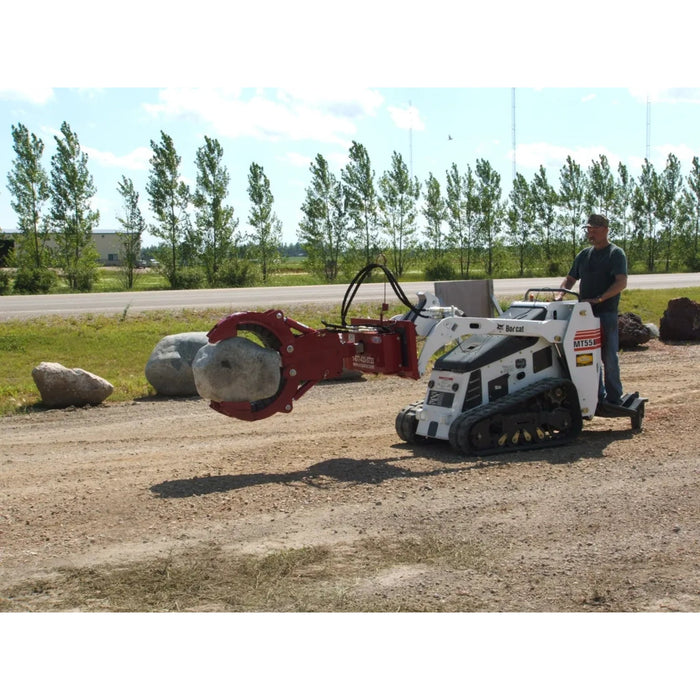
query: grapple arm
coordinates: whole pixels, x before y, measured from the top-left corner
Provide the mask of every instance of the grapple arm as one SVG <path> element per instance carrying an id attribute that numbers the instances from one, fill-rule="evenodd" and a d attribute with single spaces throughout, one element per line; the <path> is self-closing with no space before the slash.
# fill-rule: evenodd
<path id="1" fill-rule="evenodd" d="M 266 418 L 278 412 L 291 413 L 294 401 L 298 399 L 319 381 L 339 377 L 345 368 L 367 372 L 405 376 L 418 378 L 415 327 L 411 321 L 352 319 L 352 325 L 341 329 L 314 329 L 287 317 L 279 309 L 263 312 L 237 312 L 220 321 L 208 334 L 209 342 L 213 344 L 244 332 L 254 335 L 265 347 L 273 349 L 279 354 L 281 372 L 279 385 L 276 393 L 262 400 L 233 402 L 225 401 L 211 401 L 212 408 L 228 416 L 251 421 Z"/>

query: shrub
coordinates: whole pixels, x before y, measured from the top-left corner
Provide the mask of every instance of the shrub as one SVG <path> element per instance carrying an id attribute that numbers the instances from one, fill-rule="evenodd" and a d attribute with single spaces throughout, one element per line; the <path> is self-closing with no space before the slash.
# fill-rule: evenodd
<path id="1" fill-rule="evenodd" d="M 174 289 L 198 289 L 203 286 L 204 276 L 201 271 L 194 268 L 182 268 L 176 272 L 170 277 L 171 287 Z"/>
<path id="2" fill-rule="evenodd" d="M 427 265 L 425 269 L 425 279 L 430 281 L 437 280 L 451 280 L 457 277 L 455 269 L 452 264 L 444 260 L 438 260 Z"/>
<path id="3" fill-rule="evenodd" d="M 219 270 L 216 279 L 217 283 L 225 287 L 245 287 L 254 285 L 257 279 L 257 272 L 254 266 L 250 261 L 244 260 L 230 260 Z"/>
<path id="4" fill-rule="evenodd" d="M 57 284 L 58 279 L 57 275 L 54 271 L 49 269 L 27 268 L 19 268 L 16 273 L 14 281 L 14 292 L 21 294 L 45 294 L 50 292 L 53 287 Z"/>
<path id="5" fill-rule="evenodd" d="M 12 278 L 9 272 L 5 270 L 0 270 L 0 295 L 8 294 L 11 288 Z"/>

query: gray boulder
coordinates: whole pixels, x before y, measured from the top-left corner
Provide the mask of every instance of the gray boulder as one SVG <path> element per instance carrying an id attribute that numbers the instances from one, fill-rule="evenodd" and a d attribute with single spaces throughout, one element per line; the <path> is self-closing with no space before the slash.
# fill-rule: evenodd
<path id="1" fill-rule="evenodd" d="M 145 376 L 148 381 L 156 390 L 158 394 L 168 396 L 196 396 L 198 392 L 194 380 L 192 369 L 192 364 L 197 353 L 202 347 L 208 344 L 207 332 L 188 332 L 177 334 L 169 335 L 160 340 L 150 355 L 145 368 Z"/>
<path id="2" fill-rule="evenodd" d="M 203 347 L 198 351 L 192 366 L 195 384 L 200 396 L 218 402 L 251 402 L 274 396 L 278 391 L 281 379 L 281 362 L 279 353 L 271 348 L 263 347 L 239 335 Z"/>
<path id="3" fill-rule="evenodd" d="M 79 368 L 69 369 L 58 363 L 48 362 L 42 362 L 32 370 L 32 376 L 41 396 L 42 403 L 48 407 L 55 408 L 62 408 L 73 406 L 98 405 L 113 392 L 114 386 L 104 379 L 92 373 Z"/>

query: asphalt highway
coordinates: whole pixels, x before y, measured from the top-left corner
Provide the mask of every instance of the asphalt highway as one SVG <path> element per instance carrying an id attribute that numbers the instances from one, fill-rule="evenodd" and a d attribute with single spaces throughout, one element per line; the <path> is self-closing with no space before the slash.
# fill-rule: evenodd
<path id="1" fill-rule="evenodd" d="M 185 290 L 144 291 L 35 295 L 20 295 L 0 296 L 0 321 L 15 319 L 26 319 L 49 315 L 72 315 L 137 313 L 150 310 L 220 308 L 227 313 L 251 309 L 284 308 L 292 305 L 308 303 L 340 304 L 347 288 L 345 284 L 331 285 Z M 678 274 L 646 274 L 629 276 L 628 289 L 653 289 L 699 287 L 696 299 L 700 298 L 700 273 L 682 273 Z M 501 279 L 493 281 L 495 297 L 517 297 L 525 293 L 527 289 L 538 287 L 558 287 L 564 277 L 554 278 Z M 391 285 L 381 282 L 363 284 L 354 297 L 355 302 L 377 301 L 382 302 L 385 298 L 392 304 L 395 298 Z M 433 291 L 433 282 L 406 282 L 401 285 L 410 300 L 415 301 L 417 291 Z"/>

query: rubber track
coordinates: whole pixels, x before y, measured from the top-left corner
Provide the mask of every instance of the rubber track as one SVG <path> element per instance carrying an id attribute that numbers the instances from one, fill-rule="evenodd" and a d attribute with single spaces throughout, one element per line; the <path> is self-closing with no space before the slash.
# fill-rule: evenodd
<path id="1" fill-rule="evenodd" d="M 403 441 L 411 444 L 415 444 L 427 440 L 422 436 L 416 435 L 416 429 L 418 421 L 416 415 L 417 409 L 421 408 L 423 404 L 422 399 L 403 408 L 397 415 L 395 422 L 395 428 L 398 435 Z"/>
<path id="2" fill-rule="evenodd" d="M 569 443 L 579 435 L 582 429 L 582 422 L 576 390 L 572 382 L 564 378 L 550 378 L 539 382 L 519 391 L 461 414 L 450 426 L 449 441 L 453 448 L 462 454 L 471 455 L 491 455 L 560 446 Z M 517 415 L 516 408 L 520 405 L 524 411 L 528 412 L 528 403 L 533 399 L 557 387 L 566 387 L 572 423 L 571 430 L 565 434 L 561 434 L 546 440 L 521 443 L 480 450 L 473 448 L 471 444 L 463 445 L 462 436 L 468 435 L 475 423 L 494 415 Z"/>

